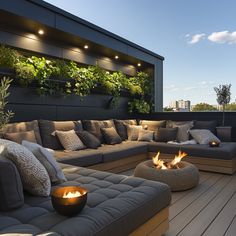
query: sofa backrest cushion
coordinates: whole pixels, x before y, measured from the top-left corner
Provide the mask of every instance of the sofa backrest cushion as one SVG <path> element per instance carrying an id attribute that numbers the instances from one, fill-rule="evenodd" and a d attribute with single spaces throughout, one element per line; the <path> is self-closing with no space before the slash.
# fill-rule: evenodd
<path id="1" fill-rule="evenodd" d="M 37 142 L 34 130 L 30 130 L 32 131 L 19 132 L 9 133 L 4 133 L 3 137 L 6 139 L 10 140 L 17 143 L 21 144 L 23 140 L 26 140 L 30 142 L 37 143 Z"/>
<path id="2" fill-rule="evenodd" d="M 85 130 L 91 133 L 99 139 L 101 143 L 104 143 L 105 141 L 101 132 L 101 128 L 106 128 L 115 127 L 113 120 L 83 120 L 82 122 L 84 130 Z"/>
<path id="3" fill-rule="evenodd" d="M 33 120 L 33 121 L 26 122 L 12 123 L 6 125 L 4 129 L 4 133 L 14 133 L 30 131 L 34 131 L 35 136 L 38 144 L 41 145 L 42 145 L 42 141 L 39 128 L 38 122 L 37 120 Z M 4 134 L 3 135 L 4 137 Z"/>
<path id="4" fill-rule="evenodd" d="M 211 120 L 213 121 L 195 121 L 194 126 L 192 129 L 205 129 L 209 130 L 214 134 L 216 134 L 216 130 L 217 122 L 216 120 Z"/>
<path id="5" fill-rule="evenodd" d="M 39 126 L 42 139 L 43 146 L 47 148 L 50 148 L 56 150 L 62 150 L 63 148 L 58 138 L 55 134 L 55 132 L 56 130 L 61 131 L 67 131 L 72 130 L 79 131 L 83 130 L 81 121 L 55 121 L 43 120 L 39 120 Z"/>
<path id="6" fill-rule="evenodd" d="M 167 120 L 166 122 L 166 126 L 167 128 L 171 128 L 182 125 L 189 124 L 192 126 L 194 125 L 194 121 L 179 121 Z"/>
<path id="7" fill-rule="evenodd" d="M 139 124 L 143 126 L 143 128 L 147 129 L 148 130 L 155 131 L 159 130 L 157 129 L 161 127 L 163 128 L 166 127 L 166 120 L 141 120 L 140 119 Z"/>
<path id="8" fill-rule="evenodd" d="M 0 155 L 0 203 L 1 201 L 0 207 L 0 211 L 9 211 L 15 208 L 21 207 L 24 203 L 24 197 L 22 184 L 20 176 L 18 171 L 14 163 L 9 160 L 2 155 Z"/>
<path id="9" fill-rule="evenodd" d="M 116 127 L 117 132 L 123 141 L 127 139 L 128 139 L 127 128 L 125 124 L 133 125 L 137 125 L 137 121 L 133 119 L 129 120 L 120 120 L 114 119 L 115 129 Z"/>
<path id="10" fill-rule="evenodd" d="M 178 129 L 177 127 L 175 128 L 160 128 L 156 131 L 154 133 L 154 140 L 157 142 L 164 142 L 173 141 L 177 139 L 177 135 Z"/>

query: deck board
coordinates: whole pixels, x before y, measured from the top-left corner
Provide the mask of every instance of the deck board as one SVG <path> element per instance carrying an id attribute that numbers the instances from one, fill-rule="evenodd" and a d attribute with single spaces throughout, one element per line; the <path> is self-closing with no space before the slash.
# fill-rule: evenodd
<path id="1" fill-rule="evenodd" d="M 169 209 L 169 218 L 170 226 L 165 235 L 166 236 L 236 236 L 236 174 L 232 175 L 228 175 L 206 172 L 201 171 L 199 185 L 193 189 L 185 191 L 172 193 L 172 198 L 171 205 Z M 131 170 L 128 174 L 129 175 L 133 174 Z"/>

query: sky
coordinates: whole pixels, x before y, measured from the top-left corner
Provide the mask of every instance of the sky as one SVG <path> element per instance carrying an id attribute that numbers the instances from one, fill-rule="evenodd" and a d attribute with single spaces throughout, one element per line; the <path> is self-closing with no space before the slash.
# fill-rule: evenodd
<path id="1" fill-rule="evenodd" d="M 231 102 L 236 102 L 236 0 L 118 0 L 46 0 L 47 2 L 101 27 L 139 45 L 165 57 L 164 66 L 164 75 L 163 79 L 164 85 L 164 106 L 168 105 L 170 101 L 183 99 L 184 100 L 190 100 L 192 105 L 202 102 L 205 102 L 213 105 L 217 104 L 213 87 L 223 84 L 232 84 L 231 90 L 232 94 L 231 98 Z"/>

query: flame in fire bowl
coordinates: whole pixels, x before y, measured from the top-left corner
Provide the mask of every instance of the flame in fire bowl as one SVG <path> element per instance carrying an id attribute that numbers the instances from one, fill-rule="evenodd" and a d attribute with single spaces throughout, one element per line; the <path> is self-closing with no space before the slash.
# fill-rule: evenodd
<path id="1" fill-rule="evenodd" d="M 184 161 L 180 161 L 178 164 L 178 168 L 164 169 L 159 169 L 155 167 L 152 160 L 148 160 L 139 164 L 135 169 L 134 174 L 134 176 L 139 177 L 150 180 L 158 181 L 167 184 L 171 189 L 171 191 L 181 191 L 185 190 L 190 189 L 198 185 L 199 179 L 199 172 L 197 168 L 192 164 Z M 166 163 L 168 163 L 168 161 L 166 160 L 162 160 Z"/>
<path id="2" fill-rule="evenodd" d="M 65 187 L 59 187 L 55 189 L 52 193 L 51 198 L 52 204 L 54 208 L 59 214 L 67 216 L 72 216 L 76 215 L 82 210 L 85 205 L 87 201 L 87 190 L 83 188 L 76 186 L 67 186 Z"/>

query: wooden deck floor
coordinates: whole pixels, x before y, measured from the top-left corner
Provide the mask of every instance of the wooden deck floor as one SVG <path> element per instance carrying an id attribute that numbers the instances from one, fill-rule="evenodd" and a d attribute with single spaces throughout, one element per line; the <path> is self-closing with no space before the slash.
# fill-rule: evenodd
<path id="1" fill-rule="evenodd" d="M 174 235 L 184 236 L 236 236 L 236 173 L 234 176 L 204 172 L 200 172 L 200 183 L 196 188 L 186 191 L 172 193 L 172 201 L 169 214 L 170 226 L 168 231 L 164 236 L 176 236 Z M 122 174 L 132 175 L 131 171 Z"/>

